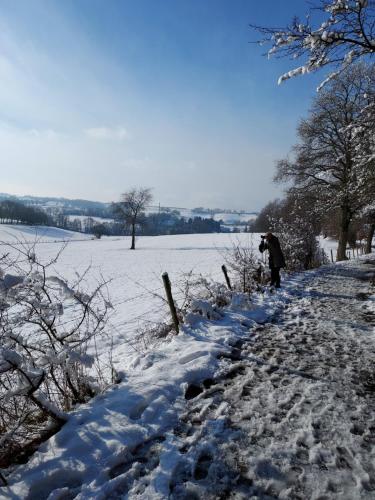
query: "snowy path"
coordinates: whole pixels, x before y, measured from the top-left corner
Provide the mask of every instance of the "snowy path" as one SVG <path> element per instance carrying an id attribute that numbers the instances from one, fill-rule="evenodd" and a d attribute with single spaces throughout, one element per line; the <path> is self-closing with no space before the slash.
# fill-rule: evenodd
<path id="1" fill-rule="evenodd" d="M 259 327 L 253 336 L 233 353 L 239 361 L 228 361 L 229 372 L 220 379 L 205 384 L 210 387 L 189 402 L 187 410 L 173 436 L 164 436 L 165 441 L 153 444 L 154 467 L 150 467 L 146 452 L 139 460 L 146 463 L 143 474 L 124 494 L 112 498 L 155 498 L 150 491 L 150 483 L 155 485 L 161 480 L 169 482 L 170 499 L 244 498 L 346 499 L 375 498 L 375 310 L 370 282 L 375 273 L 375 261 L 368 263 L 350 263 L 318 271 L 312 280 L 302 282 L 289 306 L 271 323 Z M 172 470 L 167 457 L 175 457 L 173 477 L 163 477 L 163 471 Z"/>

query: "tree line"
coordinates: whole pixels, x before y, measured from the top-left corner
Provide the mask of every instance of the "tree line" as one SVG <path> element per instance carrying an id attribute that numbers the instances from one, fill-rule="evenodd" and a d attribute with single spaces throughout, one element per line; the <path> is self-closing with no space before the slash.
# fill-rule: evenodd
<path id="1" fill-rule="evenodd" d="M 306 268 L 313 259 L 315 236 L 320 233 L 338 238 L 337 260 L 345 260 L 348 243 L 354 247 L 358 239 L 366 239 L 366 251 L 370 252 L 375 229 L 375 71 L 372 57 L 375 53 L 375 4 L 366 0 L 321 0 L 313 4 L 311 13 L 319 12 L 319 23 L 314 27 L 312 15 L 302 21 L 295 17 L 286 28 L 275 28 L 252 26 L 263 36 L 259 42 L 272 44 L 268 55 L 286 56 L 294 60 L 304 58 L 303 64 L 280 76 L 279 83 L 292 77 L 317 71 L 325 67 L 334 68 L 323 81 L 306 118 L 302 119 L 297 129 L 298 141 L 287 158 L 278 161 L 274 180 L 288 185 L 283 199 L 270 202 L 261 212 L 251 227 L 252 231 L 283 230 L 297 244 L 305 246 Z"/>
<path id="2" fill-rule="evenodd" d="M 50 219 L 46 213 L 40 209 L 32 206 L 27 206 L 22 203 L 15 201 L 9 200 L 5 200 L 0 202 L 0 223 L 5 224 L 16 224 L 39 225 L 46 225 L 50 223 Z"/>
<path id="3" fill-rule="evenodd" d="M 179 234 L 212 233 L 221 231 L 221 223 L 211 218 L 205 218 L 198 216 L 183 218 L 177 210 L 146 214 L 145 209 L 150 202 L 144 199 L 134 214 L 127 215 L 128 204 L 121 202 L 112 204 L 111 209 L 107 215 L 112 215 L 113 220 L 103 221 L 98 221 L 93 217 L 77 218 L 69 217 L 63 210 L 47 213 L 38 207 L 27 205 L 17 201 L 5 200 L 0 202 L 0 224 L 48 225 L 60 228 L 94 235 L 98 238 L 104 235 L 109 236 L 132 236 L 132 244 L 135 248 L 135 235 L 150 236 L 168 234 L 172 235 Z M 134 196 L 134 191 L 138 192 L 144 188 L 131 189 Z"/>

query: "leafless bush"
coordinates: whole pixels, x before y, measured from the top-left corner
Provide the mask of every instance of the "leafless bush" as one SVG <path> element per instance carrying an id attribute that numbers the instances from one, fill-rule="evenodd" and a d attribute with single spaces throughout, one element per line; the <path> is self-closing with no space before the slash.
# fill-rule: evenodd
<path id="1" fill-rule="evenodd" d="M 266 281 L 265 267 L 264 265 L 257 255 L 251 241 L 243 245 L 240 241 L 232 242 L 232 247 L 223 252 L 222 254 L 229 272 L 233 289 L 240 292 L 250 294 L 261 289 L 261 285 Z"/>
<path id="2" fill-rule="evenodd" d="M 131 341 L 129 341 L 129 345 L 138 353 L 146 353 L 153 349 L 157 347 L 163 342 L 165 342 L 170 333 L 173 331 L 173 324 L 165 320 L 164 321 L 154 322 L 148 322 L 143 324 L 139 326 L 137 334 L 133 336 Z"/>
<path id="3" fill-rule="evenodd" d="M 200 274 L 194 274 L 191 270 L 191 272 L 183 274 L 180 284 L 180 296 L 183 297 L 180 309 L 182 314 L 191 309 L 192 303 L 201 300 L 208 300 L 216 308 L 221 308 L 230 303 L 230 294 L 224 284 L 219 283 Z"/>
<path id="4" fill-rule="evenodd" d="M 42 263 L 36 256 L 35 247 L 25 245 L 9 246 L 9 253 L 2 256 L 0 263 L 0 466 L 6 466 L 33 443 L 40 441 L 44 431 L 61 426 L 68 418 L 67 413 L 75 404 L 84 402 L 97 393 L 103 385 L 104 379 L 95 349 L 95 338 L 104 333 L 109 302 L 106 296 L 106 283 L 102 279 L 93 290 L 87 293 L 83 277 L 89 269 L 72 284 L 54 273 L 52 268 L 58 257 L 47 263 Z"/>

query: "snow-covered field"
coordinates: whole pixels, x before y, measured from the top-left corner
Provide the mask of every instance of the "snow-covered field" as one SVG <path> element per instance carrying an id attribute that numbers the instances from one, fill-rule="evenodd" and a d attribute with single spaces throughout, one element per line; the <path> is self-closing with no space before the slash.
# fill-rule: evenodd
<path id="1" fill-rule="evenodd" d="M 129 316 L 127 295 L 120 295 L 113 332 L 118 368 L 123 368 L 125 375 L 122 382 L 74 411 L 61 431 L 40 447 L 27 465 L 17 467 L 9 477 L 9 487 L 0 488 L 0 499 L 151 499 L 248 498 L 252 495 L 262 498 L 372 498 L 375 490 L 373 398 L 374 382 L 371 367 L 374 351 L 374 326 L 375 308 L 369 280 L 375 275 L 374 264 L 352 261 L 289 278 L 279 293 L 254 296 L 249 304 L 236 295 L 219 320 L 212 321 L 196 318 L 182 327 L 182 331 L 148 352 L 132 352 L 126 348 L 138 322 L 128 329 L 128 319 L 143 310 L 135 302 Z M 173 282 L 181 271 L 204 271 L 220 278 L 222 257 L 217 249 L 231 246 L 228 234 L 141 238 L 136 252 L 129 252 L 127 239 L 106 239 L 99 241 L 73 241 L 64 251 L 57 265 L 60 273 L 72 274 L 92 260 L 94 274 L 100 270 L 114 278 L 110 286 L 115 295 L 132 291 L 160 288 L 160 271 L 169 271 Z M 37 249 L 43 258 L 50 257 L 57 245 L 45 243 Z M 275 324 L 264 325 L 272 317 Z"/>
<path id="2" fill-rule="evenodd" d="M 87 287 L 94 287 L 101 276 L 106 280 L 110 280 L 108 287 L 109 298 L 113 306 L 110 322 L 117 345 L 113 358 L 126 358 L 129 346 L 124 344 L 126 340 L 131 340 L 137 332 L 151 322 L 157 322 L 165 314 L 164 300 L 165 294 L 161 278 L 162 272 L 168 272 L 172 285 L 174 300 L 181 306 L 184 299 L 184 273 L 200 274 L 218 281 L 225 281 L 220 266 L 225 262 L 223 254 L 235 244 L 250 246 L 264 259 L 257 250 L 261 238 L 256 234 L 205 234 L 138 237 L 135 251 L 130 251 L 130 237 L 104 237 L 100 240 L 95 240 L 90 236 L 54 228 L 18 226 L 0 226 L 0 241 L 15 242 L 15 238 L 25 241 L 41 241 L 37 245 L 37 255 L 45 263 L 57 254 L 65 240 L 68 244 L 53 267 L 56 272 L 67 279 L 74 280 L 77 274 L 86 270 L 87 266 L 92 265 L 88 274 Z M 323 239 L 323 243 L 330 248 L 335 246 L 335 242 Z M 105 351 L 110 347 L 106 344 L 100 347 Z"/>
<path id="3" fill-rule="evenodd" d="M 114 358 L 126 358 L 129 347 L 124 341 L 132 339 L 138 330 L 144 327 L 149 321 L 159 321 L 165 312 L 164 301 L 165 294 L 161 277 L 163 272 L 168 272 L 172 285 L 174 297 L 178 305 L 184 300 L 183 285 L 183 274 L 193 272 L 221 281 L 225 280 L 220 267 L 224 262 L 223 252 L 239 241 L 243 244 L 257 247 L 259 237 L 245 234 L 232 235 L 224 234 L 205 234 L 147 237 L 138 238 L 135 252 L 130 250 L 130 237 L 104 237 L 100 240 L 94 240 L 90 237 L 77 233 L 51 228 L 42 228 L 36 234 L 44 244 L 37 244 L 37 256 L 46 263 L 61 249 L 63 238 L 69 242 L 54 267 L 57 273 L 71 280 L 76 279 L 76 273 L 81 273 L 91 264 L 91 269 L 88 274 L 87 287 L 94 287 L 100 276 L 110 281 L 108 288 L 109 298 L 114 308 L 111 313 L 110 322 L 116 342 Z M 34 242 L 33 228 L 24 227 L 23 233 L 20 226 L 0 226 L 0 241 L 12 241 L 13 236 Z M 106 352 L 109 346 L 105 344 L 101 348 Z"/>
<path id="4" fill-rule="evenodd" d="M 40 243 L 55 243 L 65 241 L 92 240 L 92 236 L 53 227 L 38 226 L 12 225 L 2 224 L 0 226 L 0 246 L 4 243 L 17 244 L 28 242 L 29 243 L 33 243 L 37 241 Z"/>
<path id="5" fill-rule="evenodd" d="M 98 241 L 91 236 L 55 228 L 1 225 L 0 230 L 0 242 L 16 243 L 37 241 L 36 250 L 39 259 L 46 262 L 56 255 L 66 241 L 68 243 L 53 268 L 56 273 L 69 280 L 75 280 L 77 274 L 83 273 L 91 265 L 86 281 L 88 288 L 94 288 L 100 279 L 109 280 L 108 293 L 113 308 L 110 315 L 111 336 L 115 339 L 113 355 L 116 363 L 123 364 L 123 360 L 128 358 L 130 351 L 138 348 L 132 341 L 138 332 L 152 322 L 156 322 L 163 318 L 166 312 L 164 301 L 165 295 L 161 277 L 163 272 L 168 272 L 172 285 L 173 296 L 178 306 L 182 304 L 185 297 L 184 288 L 184 274 L 191 273 L 224 282 L 221 266 L 225 261 L 224 253 L 235 244 L 252 246 L 262 260 L 266 258 L 257 251 L 261 235 L 253 234 L 205 234 L 138 237 L 135 251 L 130 251 L 130 237 L 104 237 Z M 336 242 L 327 239 L 320 242 L 328 251 L 336 246 Z M 98 348 L 104 352 L 108 352 L 109 340 Z M 126 342 L 131 341 L 131 346 Z"/>

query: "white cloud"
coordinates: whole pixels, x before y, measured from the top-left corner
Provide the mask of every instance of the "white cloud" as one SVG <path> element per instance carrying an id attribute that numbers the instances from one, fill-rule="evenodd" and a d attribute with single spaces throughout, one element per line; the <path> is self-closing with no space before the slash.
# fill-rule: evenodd
<path id="1" fill-rule="evenodd" d="M 103 127 L 98 127 L 86 129 L 85 128 L 84 132 L 87 136 L 94 139 L 105 140 L 115 140 L 122 141 L 130 138 L 127 130 L 123 127 L 109 127 L 101 126 Z"/>
<path id="2" fill-rule="evenodd" d="M 55 139 L 59 138 L 61 134 L 52 129 L 37 129 L 33 128 L 26 131 L 27 132 L 25 133 L 31 137 L 50 140 L 48 139 Z"/>

